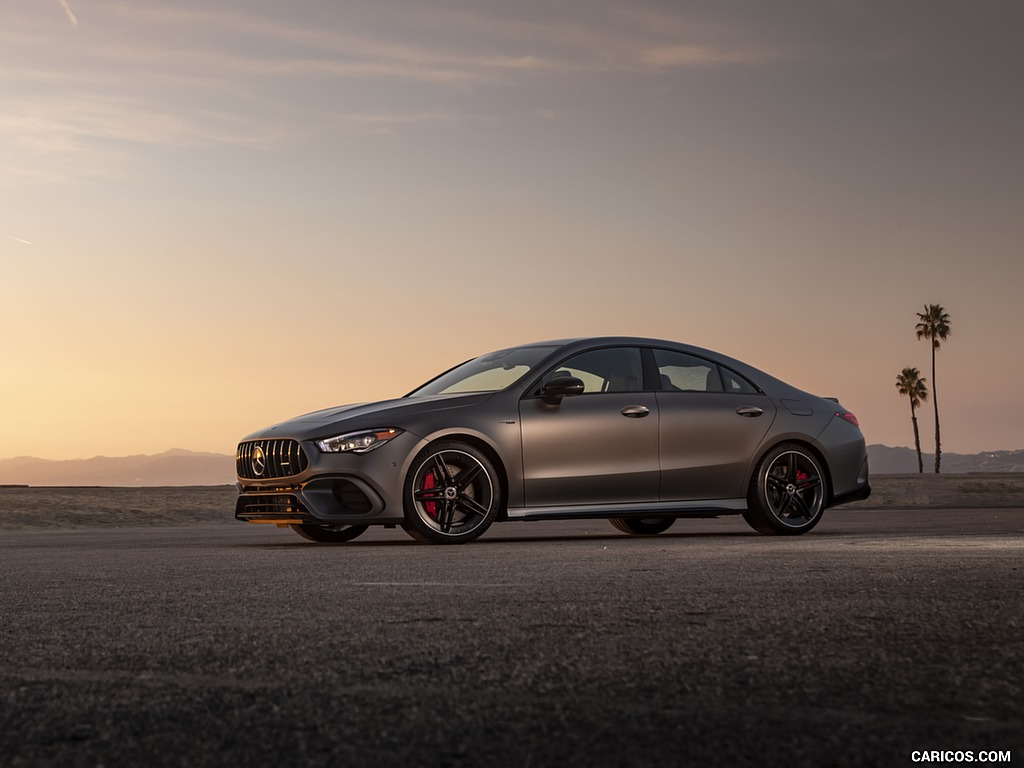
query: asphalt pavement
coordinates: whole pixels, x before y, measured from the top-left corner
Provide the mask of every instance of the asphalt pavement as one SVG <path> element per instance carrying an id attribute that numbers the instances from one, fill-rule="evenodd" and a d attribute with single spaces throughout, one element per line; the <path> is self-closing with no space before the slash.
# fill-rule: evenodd
<path id="1" fill-rule="evenodd" d="M 5 766 L 733 766 L 908 766 L 920 764 L 920 751 L 1003 758 L 1024 765 L 1024 509 L 882 511 L 836 509 L 811 533 L 799 538 L 759 537 L 738 518 L 680 522 L 657 537 L 628 537 L 602 521 L 499 524 L 473 544 L 451 547 L 416 544 L 400 530 L 373 530 L 349 545 L 315 545 L 287 530 L 242 524 L 62 531 L 0 531 L 0 765 Z"/>

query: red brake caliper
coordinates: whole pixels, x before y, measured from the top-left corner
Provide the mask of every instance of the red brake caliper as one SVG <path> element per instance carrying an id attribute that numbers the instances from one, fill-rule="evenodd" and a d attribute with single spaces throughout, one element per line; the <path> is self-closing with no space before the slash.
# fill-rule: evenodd
<path id="1" fill-rule="evenodd" d="M 421 490 L 425 491 L 433 489 L 436 485 L 436 480 L 434 470 L 430 469 L 424 477 Z M 429 516 L 435 519 L 437 518 L 436 506 L 436 502 L 424 502 L 424 507 Z"/>
<path id="2" fill-rule="evenodd" d="M 809 478 L 809 475 L 801 470 L 797 470 L 796 476 L 797 486 L 799 490 L 801 483 Z"/>

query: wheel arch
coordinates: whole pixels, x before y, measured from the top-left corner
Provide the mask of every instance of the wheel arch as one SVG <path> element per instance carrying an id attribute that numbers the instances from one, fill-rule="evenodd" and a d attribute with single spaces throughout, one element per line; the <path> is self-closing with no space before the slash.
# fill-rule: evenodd
<path id="1" fill-rule="evenodd" d="M 432 434 L 412 455 L 417 455 L 426 448 L 436 443 L 444 441 L 457 441 L 465 443 L 481 451 L 493 465 L 498 475 L 501 495 L 501 503 L 496 520 L 500 521 L 507 520 L 509 483 L 508 472 L 501 454 L 487 439 L 477 433 L 461 430 L 455 430 Z"/>

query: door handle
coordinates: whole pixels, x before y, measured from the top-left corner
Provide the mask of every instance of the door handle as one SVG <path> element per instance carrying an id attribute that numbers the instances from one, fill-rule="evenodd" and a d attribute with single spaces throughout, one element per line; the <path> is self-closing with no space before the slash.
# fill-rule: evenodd
<path id="1" fill-rule="evenodd" d="M 635 405 L 633 406 L 629 406 L 621 410 L 622 415 L 633 418 L 639 418 L 647 416 L 651 411 L 646 407 L 641 405 Z"/>
<path id="2" fill-rule="evenodd" d="M 741 416 L 750 417 L 757 417 L 763 414 L 763 409 L 756 406 L 743 406 L 736 409 L 736 413 Z"/>

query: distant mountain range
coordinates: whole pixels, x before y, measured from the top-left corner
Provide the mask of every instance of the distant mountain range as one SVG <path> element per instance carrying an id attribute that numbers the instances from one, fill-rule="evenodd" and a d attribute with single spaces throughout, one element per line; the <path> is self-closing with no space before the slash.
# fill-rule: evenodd
<path id="1" fill-rule="evenodd" d="M 28 457 L 0 460 L 0 485 L 65 486 L 119 486 L 124 487 L 202 485 L 226 485 L 235 483 L 234 456 L 174 449 L 157 455 L 136 455 L 124 457 L 111 457 L 99 456 L 87 459 L 65 460 L 50 460 Z"/>
<path id="2" fill-rule="evenodd" d="M 73 460 L 49 460 L 27 457 L 0 460 L 0 485 L 63 486 L 112 486 L 129 487 L 152 486 L 229 485 L 235 482 L 234 456 L 174 449 L 157 455 L 139 455 L 124 457 L 97 457 Z M 943 453 L 941 470 L 951 474 L 986 472 L 1024 472 L 1024 450 L 1011 451 L 997 451 L 974 454 Z M 868 447 L 871 474 L 916 473 L 918 468 L 914 449 L 875 444 Z M 931 473 L 934 462 L 933 454 L 924 454 L 924 471 Z"/>
<path id="3" fill-rule="evenodd" d="M 942 453 L 941 472 L 950 474 L 973 473 L 987 473 L 1024 472 L 1024 450 L 1004 451 L 985 452 L 974 454 Z M 916 451 L 912 448 L 898 447 L 890 447 L 878 444 L 868 446 L 870 472 L 874 474 L 916 473 L 918 468 Z M 929 473 L 934 472 L 934 453 L 923 453 L 924 472 Z"/>

